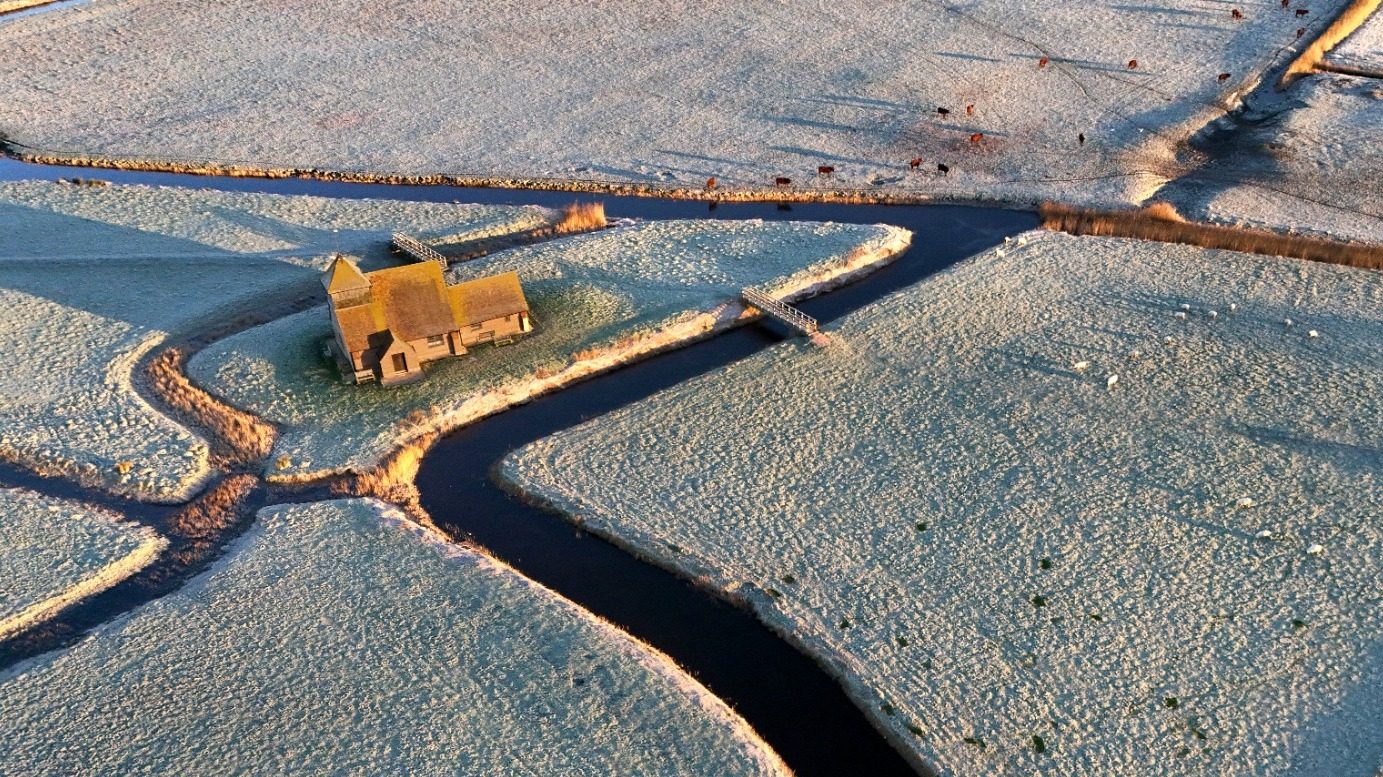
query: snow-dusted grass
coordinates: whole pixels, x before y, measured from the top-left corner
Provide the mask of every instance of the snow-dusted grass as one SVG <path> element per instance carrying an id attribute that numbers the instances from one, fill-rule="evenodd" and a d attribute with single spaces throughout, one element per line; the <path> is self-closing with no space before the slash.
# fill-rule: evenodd
<path id="1" fill-rule="evenodd" d="M 762 221 L 669 221 L 644 223 L 497 253 L 487 258 L 453 266 L 449 273 L 452 282 L 513 269 L 520 274 L 538 331 L 508 347 L 476 347 L 466 357 L 432 364 L 422 382 L 394 388 L 342 384 L 336 368 L 320 355 L 321 342 L 332 335 L 327 311 L 320 307 L 252 329 L 207 347 L 189 363 L 189 375 L 214 392 L 280 427 L 269 475 L 298 480 L 348 469 L 362 471 L 372 467 L 404 441 L 423 432 L 450 429 L 576 379 L 658 349 L 674 346 L 736 321 L 744 310 L 737 300 L 742 287 L 753 285 L 783 298 L 882 263 L 906 248 L 910 233 L 897 227 Z"/>
<path id="2" fill-rule="evenodd" d="M 1342 43 L 1328 54 L 1326 64 L 1356 69 L 1383 77 L 1383 14 L 1375 11 L 1366 22 L 1357 29 Z"/>
<path id="3" fill-rule="evenodd" d="M 1297 81 L 1285 95 L 1264 94 L 1252 117 L 1260 121 L 1239 129 L 1234 153 L 1204 171 L 1170 185 L 1157 196 L 1171 201 L 1189 218 L 1284 229 L 1376 243 L 1383 242 L 1383 118 L 1383 80 L 1325 74 L 1308 76 Z"/>
<path id="4" fill-rule="evenodd" d="M 740 718 L 665 657 L 484 556 L 435 540 L 377 501 L 354 500 L 265 509 L 258 522 L 212 570 L 179 590 L 101 628 L 74 648 L 30 662 L 2 683 L 6 712 L 0 719 L 0 762 L 13 774 L 375 774 L 555 775 L 741 775 L 786 773 L 777 758 Z"/>
<path id="5" fill-rule="evenodd" d="M 788 343 L 517 451 L 503 463 L 503 476 L 600 533 L 740 599 L 843 677 L 853 695 L 903 747 L 945 774 L 1141 775 L 1146 774 L 1366 774 L 1383 764 L 1383 609 L 1383 277 L 1372 271 L 1127 240 L 1034 233 L 850 315 L 831 328 L 835 344 L 824 348 Z"/>
<path id="6" fill-rule="evenodd" d="M 553 215 L 540 209 L 324 199 L 137 187 L 86 187 L 41 183 L 0 184 L 0 346 L 8 362 L 0 381 L 0 455 L 33 468 L 64 473 L 90 485 L 157 500 L 187 498 L 202 484 L 208 470 L 206 442 L 163 417 L 131 388 L 131 371 L 142 356 L 169 335 L 212 323 L 226 313 L 314 291 L 318 273 L 334 249 L 356 252 L 375 265 L 388 261 L 388 232 L 400 229 L 447 241 L 516 231 L 546 223 Z"/>
<path id="7" fill-rule="evenodd" d="M 0 81 L 10 86 L 0 113 L 0 132 L 31 146 L 82 155 L 213 160 L 257 166 L 522 178 L 557 177 L 699 187 L 712 175 L 725 186 L 769 186 L 775 176 L 791 176 L 799 185 L 1107 204 L 1136 200 L 1167 173 L 1177 144 L 1310 40 L 1294 31 L 1322 27 L 1344 0 L 1319 0 L 1305 21 L 1271 3 L 1239 4 L 1248 17 L 1235 21 L 1229 4 L 1184 0 L 1156 3 L 981 0 L 965 4 L 896 0 L 801 4 L 716 0 L 689 10 L 677 0 L 555 5 L 509 0 L 472 4 L 427 0 L 400 5 L 349 0 L 279 4 L 270 14 L 254 1 L 104 0 L 87 6 L 16 22 L 0 30 Z M 837 168 L 831 179 L 814 179 L 822 163 Z M 914 156 L 925 160 L 921 172 L 907 172 Z M 936 174 L 937 161 L 951 165 L 949 177 Z"/>
<path id="8" fill-rule="evenodd" d="M 0 641 L 51 617 L 65 607 L 117 583 L 151 563 L 168 543 L 151 529 L 120 521 L 119 517 L 87 505 L 44 497 L 30 491 L 0 488 L 0 571 Z"/>

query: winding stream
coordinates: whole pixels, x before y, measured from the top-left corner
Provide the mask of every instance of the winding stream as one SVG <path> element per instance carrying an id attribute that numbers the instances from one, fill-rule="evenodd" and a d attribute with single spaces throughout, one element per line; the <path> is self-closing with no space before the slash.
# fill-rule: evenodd
<path id="1" fill-rule="evenodd" d="M 578 530 L 558 516 L 525 505 L 501 490 L 490 477 L 490 468 L 509 450 L 752 354 L 784 336 L 766 325 L 738 329 L 600 376 L 481 421 L 449 435 L 427 455 L 417 479 L 423 506 L 441 528 L 458 538 L 468 538 L 527 575 L 663 651 L 741 713 L 798 775 L 912 775 L 916 771 L 886 742 L 827 672 L 783 641 L 747 611 L 731 606 L 679 577 Z M 856 283 L 800 305 L 825 323 L 1037 224 L 1031 213 L 960 206 L 894 206 L 701 202 L 586 195 L 579 199 L 600 199 L 612 218 L 706 218 L 892 223 L 914 230 L 913 248 L 894 263 Z M 329 182 L 316 180 L 213 177 L 37 165 L 0 157 L 0 180 L 83 178 L 123 183 L 331 197 L 563 206 L 579 197 L 566 192 Z M 75 608 L 69 628 L 83 631 L 166 591 L 132 592 L 116 588 Z M 76 496 L 72 489 L 0 468 L 0 478 L 54 495 Z"/>

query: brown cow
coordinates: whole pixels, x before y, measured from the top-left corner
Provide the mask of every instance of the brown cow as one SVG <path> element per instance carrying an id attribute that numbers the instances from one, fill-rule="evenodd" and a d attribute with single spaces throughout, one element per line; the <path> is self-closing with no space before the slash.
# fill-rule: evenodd
<path id="1" fill-rule="evenodd" d="M 786 187 L 791 185 L 791 179 L 787 177 L 781 177 L 775 177 L 775 185 L 779 187 Z"/>
<path id="2" fill-rule="evenodd" d="M 949 173 L 950 169 L 948 165 L 941 163 L 937 163 L 937 170 L 940 174 L 945 175 Z"/>
<path id="3" fill-rule="evenodd" d="M 1130 59 L 1126 67 L 1131 70 L 1138 68 L 1138 61 L 1135 59 Z"/>
<path id="4" fill-rule="evenodd" d="M 1295 10 L 1295 15 L 1298 17 L 1303 17 L 1309 14 L 1309 10 L 1304 8 Z"/>
<path id="5" fill-rule="evenodd" d="M 1244 15 L 1239 9 L 1235 8 L 1231 10 L 1231 17 L 1236 20 L 1242 20 L 1244 17 Z"/>
<path id="6" fill-rule="evenodd" d="M 966 112 L 967 116 L 973 116 L 975 107 L 974 104 L 968 104 L 966 107 Z"/>
<path id="7" fill-rule="evenodd" d="M 969 140 L 971 144 L 977 144 L 981 142 L 984 138 L 984 134 L 979 132 L 970 134 Z"/>
<path id="8" fill-rule="evenodd" d="M 819 175 L 829 175 L 834 174 L 835 170 L 834 166 L 822 165 L 817 167 L 817 171 Z"/>
<path id="9" fill-rule="evenodd" d="M 941 116 L 946 116 L 950 113 L 949 109 L 942 107 L 937 107 L 936 112 Z"/>
<path id="10" fill-rule="evenodd" d="M 1296 32 L 1296 36 L 1298 39 L 1304 36 L 1305 32 L 1306 32 L 1306 28 L 1298 28 Z"/>
<path id="11" fill-rule="evenodd" d="M 1227 72 L 1221 73 L 1217 76 L 1217 80 L 1222 83 L 1228 80 L 1231 76 L 1231 74 Z"/>
<path id="12" fill-rule="evenodd" d="M 1086 136 L 1082 133 L 1078 133 L 1078 144 L 1083 146 L 1086 140 Z"/>
<path id="13" fill-rule="evenodd" d="M 1038 61 L 1038 69 L 1044 69 L 1049 63 L 1049 58 L 1043 55 Z"/>
<path id="14" fill-rule="evenodd" d="M 706 189 L 711 190 L 715 189 L 717 186 L 717 179 L 714 177 L 709 177 L 706 181 Z"/>
<path id="15" fill-rule="evenodd" d="M 1289 8 L 1290 4 L 1290 0 L 1281 0 L 1281 7 L 1285 9 Z"/>
<path id="16" fill-rule="evenodd" d="M 914 158 L 909 161 L 909 165 L 911 169 L 915 170 L 919 168 L 923 161 L 923 159 L 919 157 L 920 158 Z"/>

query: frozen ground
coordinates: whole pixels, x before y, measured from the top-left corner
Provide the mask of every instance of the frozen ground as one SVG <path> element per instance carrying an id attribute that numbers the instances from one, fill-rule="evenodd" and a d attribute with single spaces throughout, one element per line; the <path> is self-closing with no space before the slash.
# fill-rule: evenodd
<path id="1" fill-rule="evenodd" d="M 358 500 L 269 508 L 220 563 L 179 590 L 101 628 L 74 648 L 30 662 L 4 680 L 5 715 L 0 717 L 0 761 L 14 774 L 287 774 L 303 770 L 330 774 L 605 775 L 740 775 L 785 773 L 775 754 L 731 711 L 666 658 L 486 557 L 431 538 L 381 503 Z"/>
<path id="2" fill-rule="evenodd" d="M 1327 64 L 1346 67 L 1383 77 L 1383 14 L 1376 12 L 1327 56 Z"/>
<path id="3" fill-rule="evenodd" d="M 604 370 L 655 349 L 674 346 L 733 322 L 743 309 L 737 302 L 742 287 L 753 285 L 780 296 L 889 259 L 906 248 L 910 233 L 897 227 L 789 222 L 735 221 L 656 221 L 499 252 L 485 259 L 454 265 L 449 273 L 452 282 L 514 269 L 520 274 L 536 325 L 536 333 L 507 347 L 476 347 L 465 357 L 432 364 L 424 381 L 393 388 L 342 384 L 336 368 L 320 354 L 322 340 L 332 337 L 328 313 L 320 307 L 249 330 L 209 346 L 190 361 L 188 373 L 203 386 L 280 427 L 270 474 L 299 480 L 346 469 L 367 470 L 408 439 L 426 430 L 450 429 L 586 375 Z"/>
<path id="4" fill-rule="evenodd" d="M 946 775 L 1373 774 L 1383 763 L 1383 609 L 1383 276 L 1371 271 L 1128 240 L 1030 233 L 1025 244 L 992 251 L 848 316 L 834 327 L 829 348 L 790 342 L 520 450 L 504 461 L 503 474 L 596 531 L 753 605 L 760 615 L 846 679 L 850 691 L 905 748 Z"/>
<path id="5" fill-rule="evenodd" d="M 0 455 L 39 470 L 61 472 L 84 483 L 155 500 L 186 498 L 199 486 L 208 469 L 206 443 L 155 411 L 131 387 L 131 371 L 141 357 L 169 335 L 213 322 L 227 312 L 312 291 L 331 250 L 355 251 L 376 265 L 387 260 L 389 231 L 399 228 L 446 241 L 530 228 L 551 216 L 539 209 L 326 199 L 136 187 L 87 187 L 42 183 L 0 184 L 0 316 L 0 349 L 8 358 L 0 378 Z"/>
<path id="6" fill-rule="evenodd" d="M 1048 198 L 1107 204 L 1135 201 L 1169 174 L 1176 145 L 1312 37 L 1296 38 L 1297 27 L 1320 28 L 1344 0 L 1318 0 L 1305 21 L 1271 2 L 1239 3 L 1247 18 L 1233 20 L 1230 3 L 1178 0 L 1156 3 L 977 0 L 973 2 L 701 3 L 692 14 L 677 0 L 554 5 L 508 0 L 469 5 L 433 0 L 403 4 L 361 0 L 264 5 L 251 1 L 106 0 L 5 25 L 0 31 L 0 82 L 6 89 L 0 132 L 31 146 L 81 155 L 209 160 L 256 165 L 513 178 L 548 177 L 626 181 L 698 187 L 711 175 L 728 185 L 764 186 L 785 175 L 802 185 L 1025 200 Z M 831 180 L 815 179 L 818 164 L 837 168 Z M 908 173 L 907 161 L 922 157 L 921 172 Z M 950 165 L 950 176 L 936 174 L 938 161 Z"/>
<path id="7" fill-rule="evenodd" d="M 64 607 L 118 583 L 151 563 L 167 543 L 151 529 L 119 521 L 119 517 L 79 503 L 47 498 L 32 492 L 14 488 L 0 490 L 0 612 L 0 641 L 57 613 Z"/>
<path id="8" fill-rule="evenodd" d="M 1230 151 L 1209 167 L 1172 184 L 1158 194 L 1158 198 L 1172 201 L 1187 217 L 1333 236 L 1376 243 L 1383 242 L 1383 119 L 1383 80 L 1326 74 L 1303 77 L 1284 94 L 1263 94 L 1233 139 Z"/>

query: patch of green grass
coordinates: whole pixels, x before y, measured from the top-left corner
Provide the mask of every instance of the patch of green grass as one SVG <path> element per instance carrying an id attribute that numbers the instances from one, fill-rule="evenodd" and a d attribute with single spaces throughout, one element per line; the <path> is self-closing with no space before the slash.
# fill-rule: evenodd
<path id="1" fill-rule="evenodd" d="M 1043 570 L 1048 570 L 1052 568 L 1052 563 L 1050 559 L 1045 557 L 1039 560 L 1039 567 Z"/>
<path id="2" fill-rule="evenodd" d="M 1294 618 L 1291 622 L 1293 629 L 1298 630 L 1306 628 L 1307 624 L 1304 620 Z"/>
<path id="3" fill-rule="evenodd" d="M 1041 736 L 1034 734 L 1032 737 L 1032 743 L 1034 751 L 1039 754 L 1042 754 L 1046 752 L 1046 746 L 1045 742 Z"/>
<path id="4" fill-rule="evenodd" d="M 881 706 L 881 710 L 888 716 L 892 716 L 896 714 L 896 710 L 893 705 L 887 702 L 883 702 Z"/>
<path id="5" fill-rule="evenodd" d="M 916 523 L 915 522 L 914 527 L 917 531 L 921 532 L 925 531 L 929 528 L 927 523 L 924 521 L 920 521 Z"/>
<path id="6" fill-rule="evenodd" d="M 851 627 L 852 625 L 851 621 L 847 618 L 842 618 L 838 625 L 838 629 L 845 630 Z"/>
<path id="7" fill-rule="evenodd" d="M 797 580 L 794 575 L 789 574 L 783 575 L 781 579 L 783 583 L 790 585 L 796 584 Z"/>
<path id="8" fill-rule="evenodd" d="M 1035 608 L 1041 608 L 1047 606 L 1047 601 L 1045 597 L 1041 595 L 1034 595 L 1030 601 Z"/>
<path id="9" fill-rule="evenodd" d="M 975 736 L 964 737 L 963 742 L 973 745 L 983 750 L 987 747 L 985 742 L 982 738 Z"/>
<path id="10" fill-rule="evenodd" d="M 1176 710 L 1179 706 L 1179 701 L 1177 697 L 1173 696 L 1168 696 L 1163 699 L 1164 706 L 1168 709 Z"/>
<path id="11" fill-rule="evenodd" d="M 923 736 L 923 732 L 922 729 L 914 724 L 909 724 L 905 727 L 913 734 L 919 737 Z"/>
<path id="12" fill-rule="evenodd" d="M 909 643 L 906 637 L 902 636 L 897 636 L 896 641 L 899 647 L 908 647 Z"/>

